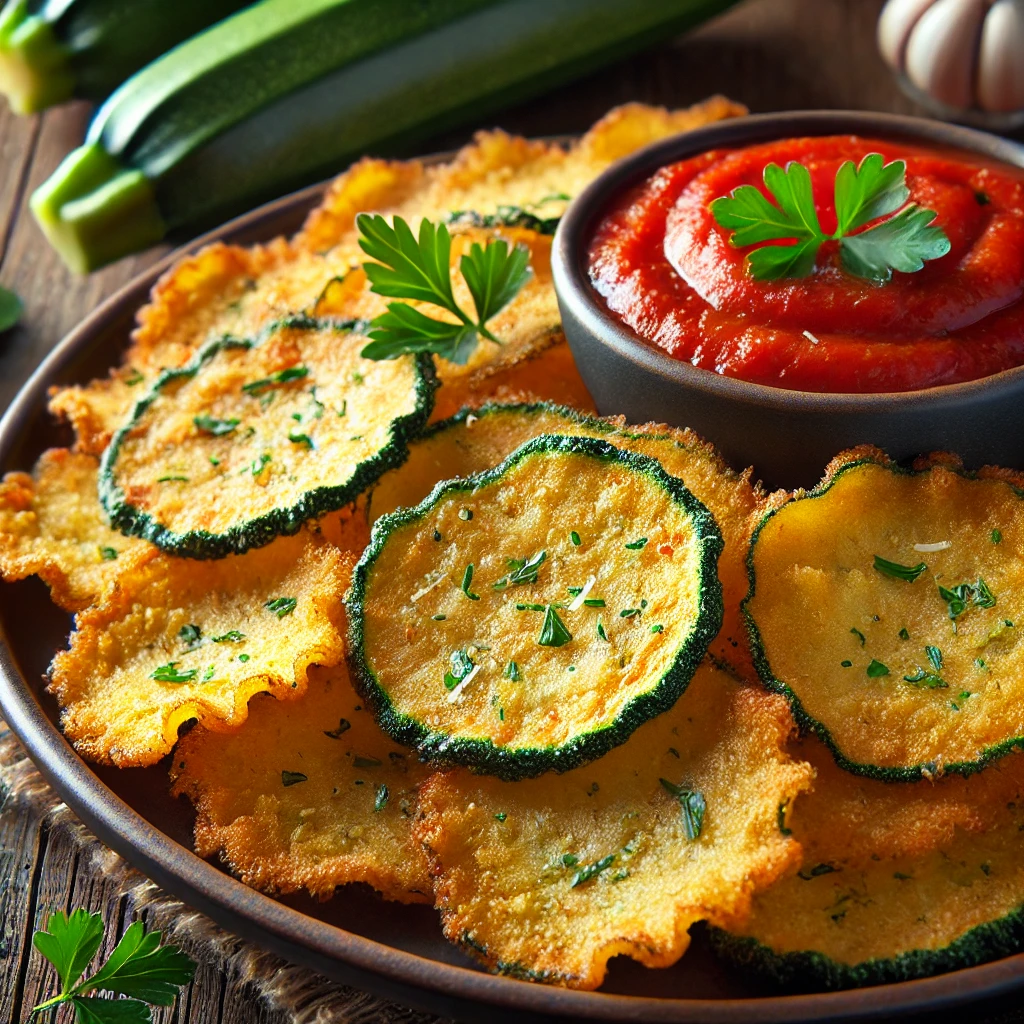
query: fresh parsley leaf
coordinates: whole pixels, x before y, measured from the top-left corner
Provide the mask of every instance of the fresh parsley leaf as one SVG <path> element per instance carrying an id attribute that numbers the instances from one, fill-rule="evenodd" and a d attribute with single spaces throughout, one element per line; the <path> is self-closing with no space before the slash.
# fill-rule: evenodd
<path id="1" fill-rule="evenodd" d="M 859 234 L 842 238 L 840 245 L 841 261 L 844 269 L 853 275 L 880 283 L 890 281 L 893 269 L 908 274 L 921 270 L 925 262 L 940 258 L 950 252 L 951 244 L 945 232 L 934 224 L 936 215 L 934 211 L 911 204 L 891 218 Z"/>
<path id="2" fill-rule="evenodd" d="M 181 684 L 194 681 L 198 674 L 198 670 L 194 669 L 183 671 L 178 670 L 176 660 L 163 665 L 159 666 L 151 673 L 150 678 L 162 682 Z"/>
<path id="3" fill-rule="evenodd" d="M 118 550 L 112 547 L 102 546 L 99 549 L 101 558 L 105 561 L 115 560 L 118 556 Z"/>
<path id="4" fill-rule="evenodd" d="M 297 599 L 292 597 L 278 597 L 265 602 L 265 608 L 275 615 L 280 619 L 294 612 L 297 605 Z"/>
<path id="5" fill-rule="evenodd" d="M 32 1015 L 67 1002 L 74 1006 L 79 1024 L 150 1024 L 151 1012 L 146 1003 L 171 1006 L 180 987 L 190 982 L 196 970 L 196 964 L 175 946 L 160 946 L 161 932 L 146 932 L 141 922 L 131 924 L 105 963 L 90 977 L 80 980 L 84 971 L 101 945 L 103 932 L 102 916 L 79 908 L 69 916 L 60 911 L 49 916 L 45 929 L 34 933 L 33 943 L 39 951 L 57 970 L 61 990 L 57 995 L 33 1008 Z M 131 997 L 126 999 L 98 998 L 91 993 L 103 991 Z"/>
<path id="6" fill-rule="evenodd" d="M 682 808 L 684 831 L 688 841 L 694 841 L 700 836 L 706 811 L 706 800 L 700 792 L 677 785 L 664 778 L 660 778 L 660 782 L 663 788 L 680 802 Z"/>
<path id="7" fill-rule="evenodd" d="M 270 388 L 296 380 L 305 379 L 310 372 L 306 366 L 297 366 L 284 369 L 264 378 L 242 385 L 242 391 L 252 395 L 258 395 Z"/>
<path id="8" fill-rule="evenodd" d="M 903 680 L 917 687 L 932 689 L 948 688 L 948 683 L 936 674 L 928 672 L 919 667 L 912 676 L 904 676 Z"/>
<path id="9" fill-rule="evenodd" d="M 867 667 L 866 672 L 869 678 L 877 678 L 889 675 L 891 670 L 883 663 L 873 658 Z"/>
<path id="10" fill-rule="evenodd" d="M 449 657 L 451 667 L 444 675 L 444 687 L 449 691 L 453 690 L 474 668 L 475 664 L 465 650 L 454 650 Z"/>
<path id="11" fill-rule="evenodd" d="M 480 599 L 478 594 L 473 593 L 470 589 L 472 583 L 474 568 L 473 563 L 469 563 L 465 569 L 461 585 L 461 589 L 467 598 L 476 601 Z"/>
<path id="12" fill-rule="evenodd" d="M 838 225 L 837 235 L 845 235 L 871 221 L 896 211 L 909 199 L 910 192 L 905 183 L 906 161 L 898 160 L 885 164 L 882 154 L 872 153 L 864 157 L 857 168 L 852 161 L 844 162 L 837 173 L 835 183 L 835 203 Z"/>
<path id="13" fill-rule="evenodd" d="M 23 311 L 23 304 L 21 300 L 13 291 L 0 286 L 0 332 L 3 332 L 15 326 L 19 321 Z"/>
<path id="14" fill-rule="evenodd" d="M 539 566 L 546 560 L 546 551 L 542 551 L 528 559 L 507 559 L 507 566 L 512 571 L 491 585 L 494 590 L 502 590 L 509 586 L 537 583 Z"/>
<path id="15" fill-rule="evenodd" d="M 202 635 L 200 627 L 194 624 L 186 624 L 180 628 L 178 635 L 188 651 L 196 647 L 201 643 Z"/>
<path id="16" fill-rule="evenodd" d="M 715 199 L 709 207 L 718 225 L 731 230 L 730 243 L 737 247 L 782 241 L 788 244 L 762 246 L 748 253 L 748 267 L 753 279 L 762 281 L 804 277 L 812 273 L 820 247 L 826 241 L 839 241 L 841 266 L 850 274 L 880 283 L 890 281 L 893 270 L 909 273 L 922 269 L 924 262 L 942 257 L 950 251 L 950 242 L 944 231 L 933 223 L 937 214 L 912 203 L 904 206 L 910 194 L 905 181 L 906 163 L 900 160 L 885 163 L 880 153 L 867 154 L 858 165 L 846 160 L 837 171 L 835 183 L 836 232 L 826 236 L 818 220 L 809 172 L 800 162 L 790 162 L 784 169 L 773 163 L 765 167 L 762 180 L 775 203 L 754 185 L 741 185 L 728 196 Z M 879 217 L 888 218 L 863 231 L 858 230 Z"/>
<path id="17" fill-rule="evenodd" d="M 369 342 L 360 354 L 369 359 L 391 359 L 407 353 L 431 352 L 458 364 L 466 364 L 481 335 L 494 343 L 501 343 L 486 327 L 486 323 L 512 300 L 532 277 L 527 249 L 517 246 L 510 250 L 507 242 L 497 238 L 483 247 L 475 242 L 458 266 L 470 292 L 477 313 L 475 321 L 454 300 L 450 267 L 451 237 L 446 225 L 421 220 L 418 238 L 403 218 L 395 216 L 393 226 L 381 215 L 358 214 L 359 245 L 372 261 L 363 264 L 373 292 L 382 296 L 429 303 L 456 317 L 455 321 L 436 319 L 403 302 L 388 304 L 387 311 L 370 322 Z"/>
<path id="18" fill-rule="evenodd" d="M 66 992 L 74 987 L 101 946 L 104 928 L 101 914 L 92 914 L 80 907 L 69 916 L 62 910 L 49 915 L 44 930 L 38 931 L 33 936 L 33 945 L 56 969 L 62 990 Z"/>
<path id="19" fill-rule="evenodd" d="M 288 435 L 288 439 L 291 443 L 300 444 L 311 450 L 315 448 L 315 444 L 308 434 L 300 432 L 292 431 Z"/>
<path id="20" fill-rule="evenodd" d="M 215 436 L 223 436 L 232 433 L 240 423 L 239 418 L 218 419 L 205 414 L 193 417 L 193 422 L 197 429 Z"/>
<path id="21" fill-rule="evenodd" d="M 943 666 L 943 656 L 940 649 L 929 644 L 925 649 L 926 654 L 935 671 L 940 671 Z"/>
<path id="22" fill-rule="evenodd" d="M 878 555 L 874 555 L 874 568 L 885 575 L 908 582 L 914 582 L 927 568 L 926 563 L 921 562 L 914 566 L 908 566 L 885 559 Z"/>
<path id="23" fill-rule="evenodd" d="M 610 854 L 598 861 L 584 867 L 576 872 L 571 882 L 571 887 L 575 888 L 597 877 L 614 863 L 616 858 L 616 854 Z"/>
<path id="24" fill-rule="evenodd" d="M 537 641 L 539 646 L 560 647 L 570 642 L 573 638 L 553 606 L 549 604 L 546 607 L 541 633 Z"/>
<path id="25" fill-rule="evenodd" d="M 514 682 L 520 681 L 520 670 L 517 662 L 513 660 L 508 662 L 503 674 L 506 678 Z"/>
<path id="26" fill-rule="evenodd" d="M 246 635 L 237 630 L 231 630 L 221 635 L 211 637 L 212 642 L 217 643 L 237 643 L 246 640 Z"/>

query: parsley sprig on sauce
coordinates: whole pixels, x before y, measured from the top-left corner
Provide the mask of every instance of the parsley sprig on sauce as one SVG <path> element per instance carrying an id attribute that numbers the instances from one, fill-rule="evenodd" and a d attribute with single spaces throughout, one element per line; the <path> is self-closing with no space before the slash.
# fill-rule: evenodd
<path id="1" fill-rule="evenodd" d="M 937 214 L 908 201 L 905 161 L 896 160 L 886 164 L 880 153 L 866 154 L 858 167 L 851 161 L 843 162 L 836 175 L 834 190 L 837 230 L 830 235 L 823 233 L 816 210 L 810 173 L 801 162 L 789 162 L 784 169 L 773 162 L 764 167 L 763 180 L 775 203 L 754 185 L 742 185 L 711 203 L 710 209 L 718 224 L 733 231 L 729 242 L 739 248 L 763 242 L 789 240 L 789 244 L 760 246 L 746 256 L 751 277 L 763 281 L 806 277 L 813 271 L 820 248 L 827 241 L 838 241 L 841 266 L 851 275 L 879 283 L 890 281 L 893 270 L 909 273 L 921 270 L 925 262 L 945 256 L 951 248 L 947 234 L 933 223 Z M 884 217 L 885 219 L 862 231 L 865 225 Z"/>
<path id="2" fill-rule="evenodd" d="M 496 238 L 483 247 L 476 243 L 460 258 L 459 269 L 475 305 L 476 319 L 465 312 L 454 298 L 450 265 L 451 236 L 446 226 L 423 219 L 417 237 L 403 217 L 395 217 L 393 227 L 380 215 L 359 214 L 356 219 L 360 247 L 374 261 L 362 264 L 375 294 L 387 297 L 430 303 L 457 318 L 453 321 L 436 319 L 406 302 L 389 303 L 387 311 L 371 321 L 368 345 L 361 351 L 362 357 L 376 360 L 393 359 L 408 353 L 431 352 L 458 364 L 465 364 L 482 337 L 497 344 L 502 344 L 485 324 L 510 302 L 532 277 L 527 249 Z"/>

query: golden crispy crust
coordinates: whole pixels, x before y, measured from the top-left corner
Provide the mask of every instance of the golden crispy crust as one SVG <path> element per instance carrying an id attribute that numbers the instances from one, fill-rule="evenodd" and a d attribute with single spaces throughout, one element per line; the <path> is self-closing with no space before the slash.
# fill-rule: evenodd
<path id="1" fill-rule="evenodd" d="M 269 692 L 285 700 L 302 696 L 311 664 L 336 665 L 343 655 L 341 598 L 347 586 L 354 558 L 303 534 L 280 539 L 257 551 L 212 562 L 168 558 L 151 549 L 136 556 L 124 566 L 115 587 L 100 601 L 78 615 L 68 650 L 57 654 L 51 667 L 51 690 L 62 707 L 62 727 L 79 752 L 89 760 L 131 768 L 156 763 L 174 747 L 180 725 L 194 717 L 210 729 L 231 731 L 246 721 L 248 700 L 256 693 Z M 292 609 L 267 608 L 267 602 L 282 598 L 296 601 Z"/>
<path id="2" fill-rule="evenodd" d="M 283 704 L 264 694 L 251 702 L 248 721 L 236 732 L 225 736 L 197 726 L 177 745 L 172 770 L 173 794 L 186 794 L 196 807 L 195 841 L 198 854 L 208 857 L 218 854 L 246 884 L 278 896 L 304 889 L 320 899 L 330 898 L 339 884 L 367 882 L 388 898 L 405 902 L 431 902 L 431 884 L 423 854 L 411 831 L 416 787 L 428 772 L 410 752 L 387 740 L 352 689 L 344 666 L 311 669 L 308 693 L 300 700 Z"/>
<path id="3" fill-rule="evenodd" d="M 778 829 L 779 807 L 794 799 L 811 782 L 810 766 L 790 759 L 782 750 L 793 724 L 781 699 L 738 684 L 718 669 L 705 665 L 675 708 L 640 727 L 628 742 L 596 762 L 562 775 L 509 784 L 461 770 L 434 775 L 422 786 L 415 830 L 431 860 L 436 899 L 446 935 L 495 971 L 576 988 L 594 989 L 603 981 L 610 956 L 627 955 L 651 967 L 670 966 L 689 944 L 688 927 L 696 921 L 737 922 L 746 917 L 753 892 L 770 884 L 800 859 L 799 846 Z M 680 801 L 661 780 L 701 794 L 707 804 L 698 838 L 688 839 Z"/>
<path id="4" fill-rule="evenodd" d="M 104 594 L 114 583 L 130 556 L 149 548 L 145 542 L 125 537 L 110 528 L 97 496 L 97 459 L 63 449 L 50 449 L 41 455 L 31 475 L 20 472 L 8 473 L 0 483 L 0 570 L 5 580 L 17 580 L 36 574 L 50 587 L 52 600 L 67 611 L 79 611 Z"/>

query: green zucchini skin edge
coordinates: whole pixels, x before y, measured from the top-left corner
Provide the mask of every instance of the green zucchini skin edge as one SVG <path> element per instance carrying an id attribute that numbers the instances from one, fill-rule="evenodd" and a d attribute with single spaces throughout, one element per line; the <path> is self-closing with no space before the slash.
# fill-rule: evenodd
<path id="1" fill-rule="evenodd" d="M 531 778 L 549 771 L 564 772 L 588 763 L 624 742 L 644 722 L 670 709 L 682 695 L 721 627 L 724 611 L 716 564 L 724 543 L 713 516 L 678 479 L 669 475 L 654 458 L 619 449 L 599 439 L 542 434 L 521 445 L 497 467 L 465 478 L 439 482 L 428 497 L 413 509 L 400 508 L 381 517 L 373 526 L 370 542 L 356 566 L 346 601 L 349 619 L 348 656 L 353 685 L 372 710 L 381 728 L 399 743 L 416 749 L 422 761 L 452 766 L 462 766 L 509 781 Z M 609 726 L 576 736 L 559 747 L 504 749 L 488 739 L 457 738 L 433 730 L 416 719 L 395 709 L 368 661 L 365 649 L 363 604 L 371 570 L 391 533 L 422 518 L 446 495 L 471 491 L 496 481 L 529 456 L 557 452 L 579 454 L 618 463 L 655 479 L 690 516 L 700 548 L 699 616 L 668 671 L 653 688 L 635 697 Z"/>
<path id="2" fill-rule="evenodd" d="M 808 988 L 843 989 L 908 981 L 974 966 L 1020 952 L 1024 944 L 1024 906 L 1020 906 L 1001 918 L 978 925 L 964 933 L 947 946 L 936 950 L 914 949 L 890 958 L 871 959 L 855 964 L 844 964 L 814 950 L 778 953 L 752 937 L 732 935 L 714 926 L 708 926 L 709 939 L 717 953 L 734 964 L 782 986 L 804 989 Z"/>
<path id="3" fill-rule="evenodd" d="M 748 628 L 753 663 L 764 687 L 786 697 L 802 734 L 813 733 L 827 745 L 839 767 L 854 774 L 887 782 L 910 782 L 936 778 L 943 774 L 955 774 L 967 777 L 982 770 L 991 763 L 1017 750 L 1024 749 L 1024 735 L 1018 735 L 983 749 L 976 760 L 957 762 L 943 762 L 941 768 L 934 762 L 908 766 L 882 766 L 854 761 L 845 756 L 828 728 L 808 713 L 797 694 L 784 682 L 776 678 L 771 668 L 757 624 L 749 608 L 756 591 L 756 575 L 754 567 L 754 553 L 762 530 L 774 515 L 796 500 L 814 499 L 823 496 L 845 473 L 863 465 L 876 465 L 900 475 L 915 476 L 930 472 L 930 468 L 916 470 L 871 458 L 860 458 L 842 466 L 830 477 L 797 499 L 791 498 L 782 505 L 766 513 L 753 531 L 747 558 L 749 589 L 740 606 Z M 950 466 L 944 467 L 967 479 L 978 479 L 976 473 Z M 1008 484 L 1019 497 L 1024 498 L 1024 493 L 1018 488 Z"/>
<path id="4" fill-rule="evenodd" d="M 116 466 L 122 442 L 169 382 L 195 376 L 206 362 L 222 350 L 255 347 L 281 327 L 316 329 L 331 327 L 343 332 L 359 328 L 363 322 L 320 320 L 305 316 L 292 316 L 270 323 L 252 339 L 225 337 L 206 344 L 183 366 L 162 371 L 148 393 L 137 402 L 128 421 L 115 433 L 101 460 L 98 478 L 99 497 L 112 526 L 128 536 L 142 537 L 173 556 L 202 560 L 217 559 L 267 545 L 279 536 L 294 535 L 306 523 L 352 502 L 385 472 L 402 464 L 408 455 L 408 442 L 421 432 L 430 414 L 438 384 L 432 356 L 428 352 L 415 355 L 416 406 L 412 413 L 393 422 L 389 444 L 361 464 L 351 478 L 343 484 L 324 486 L 305 492 L 297 503 L 287 508 L 275 508 L 265 515 L 238 524 L 219 534 L 197 529 L 178 533 L 156 521 L 152 515 L 131 504 L 116 479 Z"/>

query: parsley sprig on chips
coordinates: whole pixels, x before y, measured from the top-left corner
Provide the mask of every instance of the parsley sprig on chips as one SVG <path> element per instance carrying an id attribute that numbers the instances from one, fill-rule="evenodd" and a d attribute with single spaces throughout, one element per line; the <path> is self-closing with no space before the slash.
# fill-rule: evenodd
<path id="1" fill-rule="evenodd" d="M 160 946 L 161 932 L 147 932 L 139 920 L 130 925 L 107 960 L 91 975 L 81 980 L 86 969 L 100 948 L 104 930 L 102 915 L 79 908 L 69 916 L 61 910 L 50 915 L 43 930 L 37 931 L 33 937 L 34 946 L 56 969 L 60 983 L 59 994 L 33 1008 L 32 1016 L 67 1002 L 74 1006 L 77 1024 L 148 1024 L 152 1018 L 150 1005 L 172 1006 L 180 987 L 191 982 L 197 965 L 174 945 Z M 124 999 L 107 999 L 94 994 L 101 991 L 128 997 Z"/>
<path id="2" fill-rule="evenodd" d="M 793 240 L 790 244 L 762 246 L 751 251 L 746 258 L 752 278 L 763 281 L 804 277 L 812 273 L 821 244 L 832 239 L 839 242 L 841 264 L 849 274 L 879 283 L 890 281 L 893 270 L 909 273 L 921 270 L 925 261 L 937 259 L 950 252 L 950 242 L 944 231 L 934 224 L 936 213 L 909 202 L 905 162 L 899 159 L 886 164 L 880 153 L 866 155 L 858 166 L 848 160 L 839 167 L 835 181 L 836 232 L 829 236 L 822 231 L 816 210 L 809 170 L 799 162 L 789 162 L 784 169 L 773 162 L 766 166 L 762 176 L 775 204 L 753 185 L 741 185 L 728 196 L 715 199 L 709 207 L 718 224 L 733 231 L 729 242 L 737 247 L 785 239 Z M 865 230 L 857 230 L 882 216 L 888 218 Z"/>
<path id="3" fill-rule="evenodd" d="M 393 226 L 381 215 L 360 214 L 356 219 L 360 247 L 375 261 L 363 264 L 373 292 L 383 296 L 429 303 L 457 317 L 456 321 L 436 319 L 404 301 L 389 304 L 387 311 L 371 321 L 370 342 L 360 353 L 366 358 L 381 360 L 419 352 L 431 352 L 458 364 L 465 364 L 477 346 L 480 336 L 500 345 L 500 340 L 486 328 L 486 323 L 506 306 L 530 279 L 529 252 L 523 247 L 511 247 L 502 239 L 491 240 L 484 248 L 477 242 L 460 258 L 459 269 L 472 296 L 477 318 L 472 318 L 458 305 L 453 294 L 450 266 L 451 235 L 445 225 L 422 220 L 417 239 L 405 219 L 395 216 Z"/>

